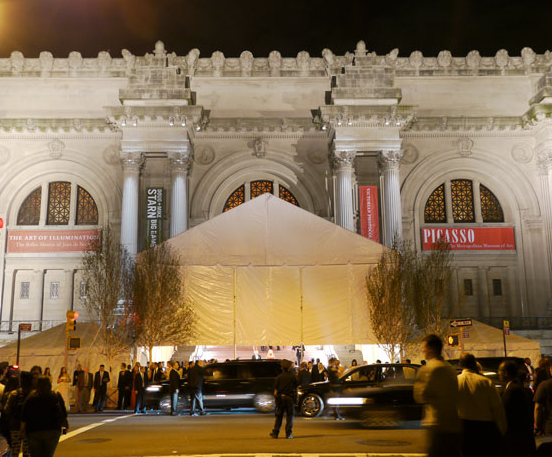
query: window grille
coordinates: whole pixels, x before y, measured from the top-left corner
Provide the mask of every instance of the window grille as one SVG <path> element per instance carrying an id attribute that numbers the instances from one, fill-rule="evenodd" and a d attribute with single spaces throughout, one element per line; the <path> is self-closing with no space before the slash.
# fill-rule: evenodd
<path id="1" fill-rule="evenodd" d="M 47 225 L 68 225 L 70 214 L 71 182 L 51 182 L 49 185 L 49 197 L 48 204 Z"/>
<path id="2" fill-rule="evenodd" d="M 495 195 L 491 192 L 488 188 L 481 184 L 480 187 L 480 194 L 481 208 L 482 218 L 483 222 L 504 222 L 504 218 L 503 211 L 499 202 Z"/>
<path id="3" fill-rule="evenodd" d="M 58 299 L 59 297 L 60 282 L 51 282 L 50 285 L 50 299 Z"/>
<path id="4" fill-rule="evenodd" d="M 501 296 L 502 294 L 502 283 L 501 279 L 494 279 L 492 280 L 493 290 L 493 295 L 497 296 Z"/>
<path id="5" fill-rule="evenodd" d="M 98 211 L 97 206 L 94 200 L 90 194 L 82 187 L 78 186 L 77 197 L 77 214 L 76 225 L 98 225 Z"/>
<path id="6" fill-rule="evenodd" d="M 41 199 L 42 189 L 43 188 L 39 187 L 31 192 L 24 201 L 19 210 L 17 220 L 17 225 L 38 225 L 40 221 Z"/>
<path id="7" fill-rule="evenodd" d="M 29 299 L 30 289 L 30 282 L 21 282 L 20 295 L 20 299 Z"/>
<path id="8" fill-rule="evenodd" d="M 445 187 L 444 182 L 432 192 L 426 203 L 424 213 L 424 219 L 426 223 L 446 223 L 446 210 L 445 191 Z"/>
<path id="9" fill-rule="evenodd" d="M 273 182 L 265 180 L 261 180 L 257 181 L 252 181 L 250 184 L 251 195 L 251 199 L 255 198 L 266 193 L 273 193 Z"/>
<path id="10" fill-rule="evenodd" d="M 245 202 L 245 185 L 242 185 L 235 190 L 228 198 L 223 209 L 223 213 L 238 206 Z"/>
<path id="11" fill-rule="evenodd" d="M 473 185 L 471 180 L 451 180 L 451 188 L 452 210 L 454 222 L 475 222 L 475 217 L 473 197 Z"/>
<path id="12" fill-rule="evenodd" d="M 464 295 L 467 296 L 473 296 L 473 284 L 472 279 L 464 279 L 463 283 L 464 285 Z"/>
<path id="13" fill-rule="evenodd" d="M 279 185 L 279 198 L 292 204 L 296 206 L 299 206 L 298 202 L 294 196 L 288 189 L 281 185 Z"/>

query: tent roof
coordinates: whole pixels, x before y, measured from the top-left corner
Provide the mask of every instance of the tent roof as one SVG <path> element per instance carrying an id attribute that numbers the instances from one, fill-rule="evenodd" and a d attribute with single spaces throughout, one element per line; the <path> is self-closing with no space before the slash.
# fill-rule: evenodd
<path id="1" fill-rule="evenodd" d="M 257 265 L 286 265 L 290 266 L 315 265 L 375 264 L 385 247 L 276 197 L 270 194 L 265 194 L 217 216 L 168 240 L 168 244 L 181 253 L 183 265 L 221 265 L 234 266 Z"/>

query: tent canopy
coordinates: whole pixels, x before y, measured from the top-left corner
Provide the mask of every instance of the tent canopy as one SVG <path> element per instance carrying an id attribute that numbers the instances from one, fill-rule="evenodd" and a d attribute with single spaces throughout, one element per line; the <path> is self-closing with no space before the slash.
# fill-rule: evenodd
<path id="1" fill-rule="evenodd" d="M 194 305 L 197 317 L 195 344 L 223 345 L 292 344 L 327 344 L 376 343 L 370 328 L 365 286 L 367 272 L 379 259 L 385 247 L 338 226 L 269 194 L 265 194 L 166 241 L 180 255 L 186 296 Z"/>

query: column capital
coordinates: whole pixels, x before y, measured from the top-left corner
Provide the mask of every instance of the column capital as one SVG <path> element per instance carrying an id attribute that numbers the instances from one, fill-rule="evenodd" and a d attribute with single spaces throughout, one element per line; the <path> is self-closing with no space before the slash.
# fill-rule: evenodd
<path id="1" fill-rule="evenodd" d="M 547 175 L 552 168 L 552 149 L 544 149 L 537 154 L 536 159 L 538 169 L 540 174 Z"/>
<path id="2" fill-rule="evenodd" d="M 143 153 L 139 152 L 120 152 L 120 157 L 124 171 L 139 172 L 144 162 L 144 157 Z"/>
<path id="3" fill-rule="evenodd" d="M 403 156 L 403 152 L 400 150 L 382 150 L 378 155 L 378 163 L 382 170 L 383 171 L 387 171 L 389 170 L 394 171 L 398 171 L 400 165 L 400 161 Z"/>
<path id="4" fill-rule="evenodd" d="M 340 167 L 352 167 L 353 162 L 356 155 L 356 151 L 350 150 L 334 150 L 332 156 L 332 161 L 335 167 L 339 168 Z"/>
<path id="5" fill-rule="evenodd" d="M 192 158 L 191 154 L 187 151 L 179 151 L 175 152 L 168 152 L 167 155 L 171 165 L 171 172 L 175 173 L 178 172 L 188 172 L 192 162 Z"/>

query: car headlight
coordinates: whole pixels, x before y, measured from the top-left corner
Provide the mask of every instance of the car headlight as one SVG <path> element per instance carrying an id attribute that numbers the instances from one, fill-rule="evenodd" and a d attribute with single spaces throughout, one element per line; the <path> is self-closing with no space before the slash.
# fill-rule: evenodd
<path id="1" fill-rule="evenodd" d="M 162 386 L 160 385 L 151 385 L 146 388 L 146 391 L 152 392 L 156 392 L 161 390 L 162 388 Z"/>

